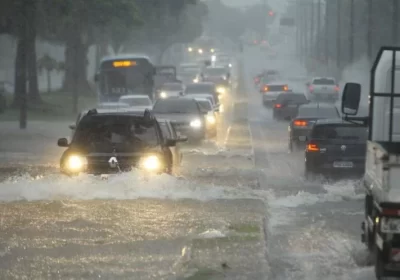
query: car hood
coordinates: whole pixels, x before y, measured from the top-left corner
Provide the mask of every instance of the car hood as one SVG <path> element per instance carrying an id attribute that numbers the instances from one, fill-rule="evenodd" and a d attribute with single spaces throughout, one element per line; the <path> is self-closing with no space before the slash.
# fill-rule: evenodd
<path id="1" fill-rule="evenodd" d="M 178 122 L 189 122 L 195 120 L 195 119 L 199 119 L 199 115 L 193 114 L 161 114 L 155 113 L 156 118 L 164 119 L 168 119 L 169 120 L 173 123 Z"/>

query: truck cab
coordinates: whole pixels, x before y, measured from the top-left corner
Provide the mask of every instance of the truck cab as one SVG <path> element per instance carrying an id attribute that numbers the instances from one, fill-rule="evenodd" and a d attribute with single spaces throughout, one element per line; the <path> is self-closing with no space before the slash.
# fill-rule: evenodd
<path id="1" fill-rule="evenodd" d="M 369 125 L 365 171 L 363 179 L 363 185 L 365 192 L 365 218 L 361 226 L 362 230 L 361 239 L 367 246 L 373 257 L 376 279 L 382 279 L 386 277 L 400 277 L 400 125 L 400 47 L 382 47 L 377 56 L 371 70 L 369 105 L 369 116 L 365 120 Z M 361 84 L 347 83 L 343 91 L 342 100 L 342 114 L 348 119 L 357 114 L 361 93 Z"/>

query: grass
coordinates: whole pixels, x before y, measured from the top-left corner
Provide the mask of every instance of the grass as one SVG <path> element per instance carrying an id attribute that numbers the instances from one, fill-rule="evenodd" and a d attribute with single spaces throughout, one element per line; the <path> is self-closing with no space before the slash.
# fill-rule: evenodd
<path id="1" fill-rule="evenodd" d="M 57 92 L 46 93 L 42 93 L 41 96 L 43 103 L 29 106 L 28 113 L 28 120 L 40 120 L 44 121 L 61 120 L 74 120 L 77 114 L 73 112 L 73 95 L 69 93 L 57 91 Z M 92 106 L 97 103 L 96 96 L 92 95 L 83 95 L 79 97 L 78 112 Z M 0 114 L 0 121 L 17 121 L 19 118 L 19 109 L 8 108 L 3 114 Z M 12 96 L 9 96 L 6 104 L 12 104 Z"/>

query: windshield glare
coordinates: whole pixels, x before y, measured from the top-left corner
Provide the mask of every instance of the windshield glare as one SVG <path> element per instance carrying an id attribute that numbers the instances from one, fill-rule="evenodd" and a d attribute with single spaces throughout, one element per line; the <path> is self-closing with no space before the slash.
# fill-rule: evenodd
<path id="1" fill-rule="evenodd" d="M 210 102 L 207 100 L 197 100 L 197 101 L 202 108 L 207 111 L 211 111 L 212 110 L 212 106 Z"/>
<path id="2" fill-rule="evenodd" d="M 199 112 L 196 101 L 192 100 L 178 99 L 166 99 L 164 100 L 158 100 L 155 104 L 153 108 L 153 113 L 166 114 L 171 113 L 171 114 L 175 113 L 180 114 L 187 114 L 191 113 L 196 114 Z"/>
<path id="3" fill-rule="evenodd" d="M 132 150 L 134 147 L 151 146 L 157 144 L 157 134 L 154 126 L 146 127 L 139 121 L 135 118 L 130 116 L 85 116 L 79 123 L 74 137 L 73 142 L 85 146 L 97 143 L 104 145 L 123 144 L 130 145 Z"/>
<path id="4" fill-rule="evenodd" d="M 314 85 L 335 85 L 335 81 L 332 79 L 315 79 L 313 82 Z"/>

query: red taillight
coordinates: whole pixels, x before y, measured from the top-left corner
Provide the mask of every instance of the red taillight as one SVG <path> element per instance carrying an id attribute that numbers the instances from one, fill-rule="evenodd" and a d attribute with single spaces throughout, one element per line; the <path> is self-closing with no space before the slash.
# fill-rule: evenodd
<path id="1" fill-rule="evenodd" d="M 293 122 L 294 126 L 304 127 L 308 125 L 308 122 L 303 120 L 296 120 Z"/>
<path id="2" fill-rule="evenodd" d="M 394 209 L 386 208 L 382 208 L 382 212 L 381 210 L 382 215 L 387 216 L 400 216 L 400 209 Z"/>
<path id="3" fill-rule="evenodd" d="M 314 88 L 311 84 L 309 87 L 309 91 L 312 92 L 314 91 Z"/>
<path id="4" fill-rule="evenodd" d="M 266 92 L 270 89 L 269 88 L 268 86 L 264 86 L 263 89 L 264 92 Z"/>
<path id="5" fill-rule="evenodd" d="M 280 104 L 275 104 L 274 107 L 277 108 L 281 108 L 283 106 Z"/>
<path id="6" fill-rule="evenodd" d="M 312 143 L 308 143 L 306 149 L 307 151 L 312 152 L 318 151 L 320 150 L 317 144 Z"/>
<path id="7" fill-rule="evenodd" d="M 288 91 L 288 86 L 284 86 L 283 89 L 284 91 Z"/>
<path id="8" fill-rule="evenodd" d="M 339 92 L 338 91 L 340 90 L 339 86 L 335 86 L 335 91 Z"/>

